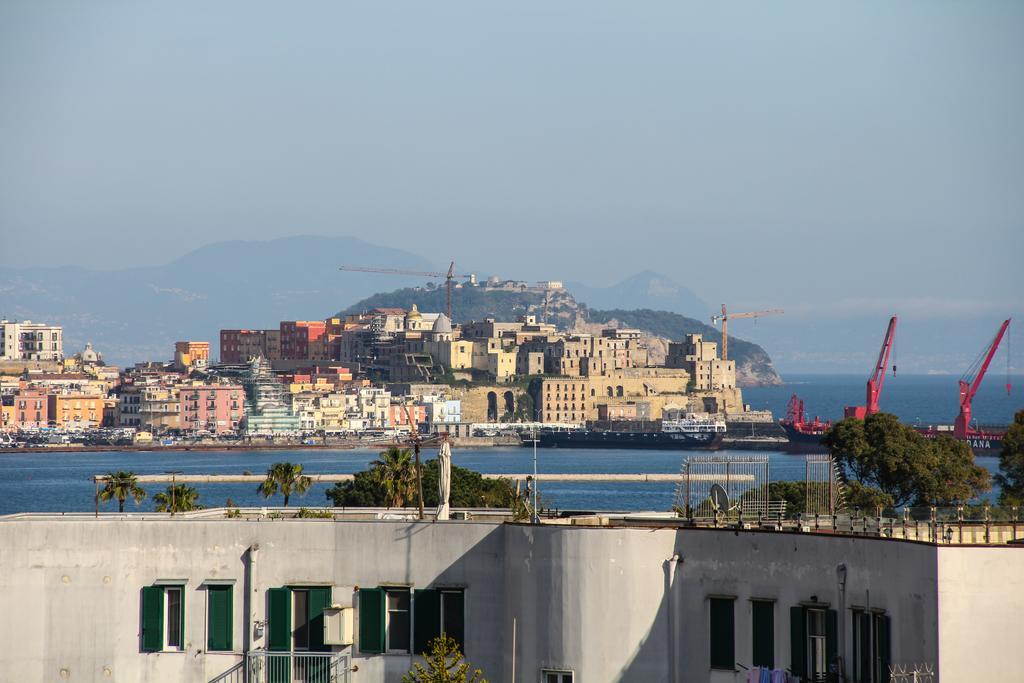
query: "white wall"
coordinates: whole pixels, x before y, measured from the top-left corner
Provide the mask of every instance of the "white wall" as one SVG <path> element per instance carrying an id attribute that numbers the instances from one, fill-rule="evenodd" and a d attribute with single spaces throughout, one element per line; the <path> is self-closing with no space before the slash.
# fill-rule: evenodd
<path id="1" fill-rule="evenodd" d="M 421 588 L 436 584 L 466 586 L 466 653 L 492 682 L 512 680 L 535 683 L 543 666 L 573 669 L 579 681 L 742 681 L 743 673 L 709 672 L 708 594 L 736 596 L 736 658 L 750 664 L 750 598 L 775 598 L 776 666 L 789 666 L 789 607 L 813 598 L 837 608 L 836 564 L 848 566 L 847 606 L 883 608 L 893 621 L 893 662 L 938 661 L 941 643 L 943 680 L 1013 680 L 1010 659 L 1024 594 L 1024 548 L 939 548 L 921 543 L 808 534 L 665 528 L 502 525 L 472 522 L 422 523 L 395 521 L 173 519 L 126 515 L 92 518 L 0 518 L 0 671 L 12 680 L 58 680 L 62 668 L 73 681 L 208 681 L 240 661 L 240 654 L 205 654 L 205 580 L 235 580 L 235 648 L 245 648 L 247 605 L 242 593 L 252 594 L 255 619 L 264 619 L 267 588 L 299 584 L 332 584 L 335 603 L 352 604 L 355 587 L 397 582 Z M 186 652 L 140 653 L 140 588 L 160 580 L 186 579 Z M 398 681 L 413 660 L 409 655 L 363 656 L 356 652 L 357 682 Z M 258 543 L 253 586 L 245 586 L 247 550 Z M 849 611 L 844 616 L 848 656 L 852 634 Z"/>

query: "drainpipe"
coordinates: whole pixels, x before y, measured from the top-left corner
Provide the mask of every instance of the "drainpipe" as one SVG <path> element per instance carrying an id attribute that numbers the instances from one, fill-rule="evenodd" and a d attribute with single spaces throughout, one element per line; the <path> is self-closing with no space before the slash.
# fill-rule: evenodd
<path id="1" fill-rule="evenodd" d="M 846 594 L 847 568 L 845 564 L 839 564 L 836 568 L 836 573 L 838 589 L 838 640 L 837 649 L 839 661 L 838 665 L 839 681 L 846 681 L 845 661 L 846 645 L 845 631 L 846 619 Z"/>
<path id="2" fill-rule="evenodd" d="M 668 639 L 667 647 L 668 651 L 668 658 L 669 682 L 674 683 L 678 682 L 677 648 L 676 609 L 674 597 L 675 593 L 673 588 L 677 566 L 682 562 L 681 556 L 676 554 L 665 560 L 666 570 L 665 604 L 667 613 Z"/>
<path id="3" fill-rule="evenodd" d="M 252 650 L 256 650 L 255 641 L 262 637 L 262 623 L 258 618 L 257 606 L 259 602 L 258 587 L 256 581 L 256 569 L 259 544 L 253 544 L 248 548 L 245 578 L 245 588 L 247 596 L 247 618 L 245 626 L 246 630 L 244 655 L 248 658 L 248 653 Z"/>

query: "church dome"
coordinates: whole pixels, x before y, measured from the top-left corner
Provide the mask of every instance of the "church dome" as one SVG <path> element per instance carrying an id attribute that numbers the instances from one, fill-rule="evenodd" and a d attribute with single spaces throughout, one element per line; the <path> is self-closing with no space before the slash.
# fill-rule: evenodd
<path id="1" fill-rule="evenodd" d="M 413 304 L 411 309 L 405 318 L 410 319 L 421 319 L 423 315 L 419 312 L 416 304 Z"/>
<path id="2" fill-rule="evenodd" d="M 97 363 L 99 360 L 99 356 L 92 346 L 91 342 L 86 344 L 84 349 L 81 354 L 81 359 L 83 363 Z"/>
<path id="3" fill-rule="evenodd" d="M 437 333 L 448 334 L 452 333 L 452 326 L 450 321 L 446 315 L 441 313 L 434 322 L 432 328 L 432 333 Z"/>

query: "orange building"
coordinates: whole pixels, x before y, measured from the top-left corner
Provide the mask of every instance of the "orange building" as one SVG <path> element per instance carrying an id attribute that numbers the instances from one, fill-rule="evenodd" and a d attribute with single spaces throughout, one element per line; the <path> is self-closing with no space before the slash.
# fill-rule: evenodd
<path id="1" fill-rule="evenodd" d="M 210 354 L 210 346 L 209 342 L 186 341 L 179 341 L 175 343 L 175 354 L 174 363 L 176 368 L 180 370 L 189 370 L 193 368 L 203 368 L 208 365 Z"/>
<path id="2" fill-rule="evenodd" d="M 50 394 L 48 398 L 48 418 L 50 425 L 59 429 L 94 428 L 102 425 L 104 418 L 104 410 L 105 402 L 104 397 L 96 395 L 74 394 Z"/>

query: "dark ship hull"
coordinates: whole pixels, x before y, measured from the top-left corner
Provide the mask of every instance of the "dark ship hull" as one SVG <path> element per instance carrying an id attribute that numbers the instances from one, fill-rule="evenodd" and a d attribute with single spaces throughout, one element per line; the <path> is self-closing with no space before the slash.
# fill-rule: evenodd
<path id="1" fill-rule="evenodd" d="M 538 447 L 559 448 L 605 448 L 628 449 L 716 449 L 721 444 L 723 433 L 716 432 L 602 431 L 582 430 L 547 430 L 537 433 L 537 443 Z"/>

